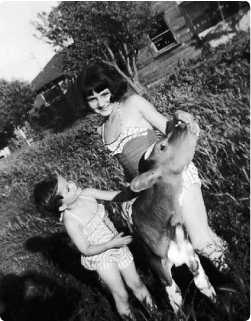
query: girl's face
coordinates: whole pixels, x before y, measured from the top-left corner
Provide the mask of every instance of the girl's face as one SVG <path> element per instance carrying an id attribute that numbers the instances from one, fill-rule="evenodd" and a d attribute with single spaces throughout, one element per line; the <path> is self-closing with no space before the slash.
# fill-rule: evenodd
<path id="1" fill-rule="evenodd" d="M 112 113 L 114 106 L 114 104 L 110 102 L 111 97 L 111 93 L 109 89 L 107 88 L 102 91 L 98 93 L 93 91 L 93 95 L 87 97 L 87 101 L 89 105 L 90 108 L 96 113 L 101 115 L 102 116 L 107 117 Z"/>
<path id="2" fill-rule="evenodd" d="M 62 201 L 64 205 L 68 206 L 75 202 L 78 198 L 82 191 L 73 181 L 68 181 L 64 178 L 62 176 L 58 175 L 58 186 L 57 195 L 61 195 L 63 197 Z"/>

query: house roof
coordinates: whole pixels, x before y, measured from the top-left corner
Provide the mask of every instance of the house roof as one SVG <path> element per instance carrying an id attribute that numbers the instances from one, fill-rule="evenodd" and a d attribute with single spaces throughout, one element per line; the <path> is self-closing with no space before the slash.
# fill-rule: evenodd
<path id="1" fill-rule="evenodd" d="M 38 93 L 52 82 L 59 78 L 63 78 L 65 77 L 63 68 L 64 66 L 63 59 L 62 55 L 56 54 L 47 64 L 44 68 L 31 82 L 31 88 L 34 93 Z"/>

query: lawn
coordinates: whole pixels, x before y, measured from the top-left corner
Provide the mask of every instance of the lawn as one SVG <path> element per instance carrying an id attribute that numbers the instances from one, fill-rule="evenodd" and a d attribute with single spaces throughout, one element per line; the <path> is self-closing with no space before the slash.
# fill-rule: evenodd
<path id="1" fill-rule="evenodd" d="M 40 215 L 33 205 L 31 195 L 34 184 L 52 170 L 56 170 L 82 185 L 105 189 L 121 189 L 124 185 L 123 173 L 116 160 L 111 158 L 95 132 L 100 120 L 92 115 L 88 115 L 63 132 L 50 134 L 31 148 L 23 149 L 15 153 L 6 160 L 0 160 L 1 227 L 0 232 L 0 315 L 4 321 L 62 320 L 119 320 L 110 296 L 98 280 L 95 274 L 81 267 L 79 254 L 71 243 L 64 230 L 61 223 Z M 249 97 L 250 39 L 246 33 L 242 33 L 227 43 L 216 48 L 204 47 L 201 56 L 187 62 L 181 62 L 176 73 L 170 76 L 160 84 L 151 89 L 151 99 L 158 110 L 164 114 L 169 115 L 180 109 L 193 113 L 198 120 L 202 129 L 194 160 L 202 179 L 202 189 L 208 213 L 210 225 L 230 245 L 227 260 L 230 267 L 229 283 L 217 291 L 219 301 L 214 305 L 193 289 L 192 284 L 186 294 L 187 300 L 190 304 L 190 320 L 232 321 L 243 321 L 249 319 L 250 269 L 250 214 L 249 201 L 250 187 L 249 174 L 250 124 Z M 143 262 L 141 254 L 136 245 L 132 244 L 131 248 L 142 277 L 159 306 L 161 316 L 148 316 L 132 297 L 132 303 L 137 315 L 137 320 L 178 320 L 173 313 L 161 283 Z M 118 229 L 126 231 L 126 227 L 120 216 L 119 205 L 104 204 Z M 181 277 L 190 280 L 185 270 Z M 180 270 L 174 272 L 179 279 Z M 188 320 L 182 314 L 180 320 Z"/>

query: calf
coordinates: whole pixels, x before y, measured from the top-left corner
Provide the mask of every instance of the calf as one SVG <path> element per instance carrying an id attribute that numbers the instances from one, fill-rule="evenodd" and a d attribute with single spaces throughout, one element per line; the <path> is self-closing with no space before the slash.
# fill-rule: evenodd
<path id="1" fill-rule="evenodd" d="M 148 261 L 165 283 L 170 302 L 175 312 L 177 312 L 181 306 L 182 302 L 181 292 L 172 278 L 171 269 L 173 265 L 178 266 L 186 264 L 194 276 L 194 282 L 201 292 L 213 300 L 215 300 L 216 295 L 214 290 L 209 281 L 191 244 L 185 235 L 183 225 L 182 213 L 184 186 L 183 185 L 183 174 L 188 164 L 192 161 L 199 133 L 199 128 L 198 123 L 194 122 L 189 125 L 182 123 L 177 124 L 168 137 L 157 142 L 152 149 L 146 153 L 140 163 L 140 174 L 134 178 L 131 184 L 131 189 L 135 192 L 140 192 L 138 197 L 132 206 L 132 219 L 134 232 L 141 242 L 148 255 Z"/>

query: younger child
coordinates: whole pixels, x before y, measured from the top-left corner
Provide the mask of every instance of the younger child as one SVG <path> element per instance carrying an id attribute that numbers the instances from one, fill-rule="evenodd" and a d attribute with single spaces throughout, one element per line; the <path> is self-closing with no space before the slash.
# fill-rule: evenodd
<path id="1" fill-rule="evenodd" d="M 81 263 L 87 270 L 96 270 L 102 280 L 110 290 L 114 298 L 117 310 L 122 317 L 127 316 L 134 318 L 129 306 L 128 297 L 124 282 L 132 290 L 134 294 L 140 301 L 144 301 L 153 309 L 153 303 L 151 297 L 146 287 L 141 280 L 136 270 L 132 255 L 127 246 L 132 240 L 132 236 L 123 236 L 123 233 L 118 233 L 113 224 L 108 217 L 102 204 L 98 204 L 97 200 L 113 201 L 120 192 L 116 191 L 105 191 L 92 188 L 88 188 L 82 189 L 73 182 L 67 180 L 55 172 L 47 177 L 47 178 L 36 184 L 34 191 L 34 200 L 38 210 L 42 212 L 46 211 L 52 214 L 60 214 L 66 230 L 68 234 L 78 249 L 81 253 Z"/>

